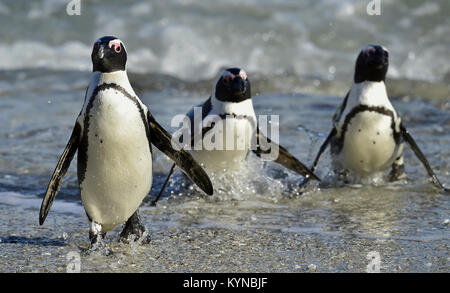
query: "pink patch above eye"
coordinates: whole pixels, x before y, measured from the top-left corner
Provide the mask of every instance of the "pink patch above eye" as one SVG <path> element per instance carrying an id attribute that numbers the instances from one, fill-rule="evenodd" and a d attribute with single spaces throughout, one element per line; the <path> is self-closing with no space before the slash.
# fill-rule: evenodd
<path id="1" fill-rule="evenodd" d="M 114 47 L 114 51 L 117 53 L 120 53 L 121 51 L 121 46 L 120 42 L 116 41 L 117 40 L 113 40 L 109 42 L 108 45 L 110 48 L 113 47 Z"/>

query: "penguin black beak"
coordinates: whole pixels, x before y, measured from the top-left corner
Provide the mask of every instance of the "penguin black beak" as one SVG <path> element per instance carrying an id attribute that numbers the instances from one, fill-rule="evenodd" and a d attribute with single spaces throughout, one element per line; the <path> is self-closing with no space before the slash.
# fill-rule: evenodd
<path id="1" fill-rule="evenodd" d="M 236 94 L 244 94 L 246 91 L 246 83 L 240 76 L 236 76 L 233 80 L 232 87 L 233 92 Z"/>
<path id="2" fill-rule="evenodd" d="M 380 47 L 376 47 L 375 51 L 370 52 L 367 63 L 369 66 L 373 66 L 379 69 L 389 64 L 389 59 L 388 52 L 384 50 Z"/>
<path id="3" fill-rule="evenodd" d="M 384 58 L 383 57 L 381 58 L 373 59 L 368 61 L 368 65 L 371 67 L 375 67 L 376 69 L 380 69 L 388 65 L 388 61 Z"/>

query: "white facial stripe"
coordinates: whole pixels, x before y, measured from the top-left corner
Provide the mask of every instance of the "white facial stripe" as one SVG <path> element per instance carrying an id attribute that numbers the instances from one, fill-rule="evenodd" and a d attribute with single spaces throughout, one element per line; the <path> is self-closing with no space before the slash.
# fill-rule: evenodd
<path id="1" fill-rule="evenodd" d="M 98 51 L 98 56 L 101 60 L 104 56 L 104 48 L 105 47 L 101 46 Z"/>
<path id="2" fill-rule="evenodd" d="M 122 43 L 120 39 L 115 39 L 110 41 L 109 41 L 108 45 L 111 47 L 112 44 L 116 44 L 120 46 Z"/>
<path id="3" fill-rule="evenodd" d="M 239 73 L 239 75 L 244 81 L 247 80 L 247 75 L 245 71 L 241 69 Z"/>
<path id="4" fill-rule="evenodd" d="M 110 41 L 113 42 L 119 42 L 120 44 L 121 40 L 119 39 L 114 39 Z M 100 42 L 101 42 L 101 38 L 100 38 L 96 40 L 95 43 Z"/>
<path id="5" fill-rule="evenodd" d="M 113 44 L 123 47 L 124 47 L 123 42 L 119 39 L 114 39 L 108 42 L 108 47 L 109 45 L 110 49 Z M 95 43 L 99 43 L 101 42 L 101 38 L 97 39 L 94 43 L 95 45 Z"/>
<path id="6" fill-rule="evenodd" d="M 111 48 L 114 47 L 114 51 L 117 53 L 120 53 L 121 49 L 121 44 L 120 40 L 117 39 L 109 41 L 108 45 L 110 49 Z"/>

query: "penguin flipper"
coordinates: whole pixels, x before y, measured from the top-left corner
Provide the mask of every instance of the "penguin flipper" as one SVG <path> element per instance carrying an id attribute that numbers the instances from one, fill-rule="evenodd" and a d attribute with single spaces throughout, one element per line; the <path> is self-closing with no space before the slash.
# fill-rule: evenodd
<path id="1" fill-rule="evenodd" d="M 54 199 L 60 187 L 62 179 L 66 173 L 75 154 L 78 148 L 81 135 L 81 129 L 80 124 L 76 123 L 70 138 L 64 150 L 59 159 L 49 183 L 43 200 L 41 205 L 39 217 L 39 223 L 41 226 L 44 222 L 52 205 Z"/>
<path id="2" fill-rule="evenodd" d="M 257 138 L 258 144 L 257 148 L 252 151 L 257 155 L 260 159 L 263 154 L 270 154 L 273 148 L 278 149 L 278 156 L 273 161 L 307 178 L 312 178 L 316 180 L 321 181 L 312 171 L 296 158 L 291 154 L 283 147 L 273 142 L 268 138 L 263 135 L 258 128 L 257 134 Z M 267 150 L 263 150 L 260 143 L 264 141 L 271 145 Z"/>
<path id="3" fill-rule="evenodd" d="M 326 149 L 330 142 L 333 136 L 335 136 L 337 132 L 335 128 L 333 127 L 323 144 L 322 144 L 316 157 L 311 168 L 312 172 L 315 172 L 319 161 L 323 153 Z M 305 178 L 303 182 L 300 185 L 301 188 L 305 187 L 308 183 L 309 182 L 309 178 Z"/>
<path id="4" fill-rule="evenodd" d="M 175 150 L 172 145 L 172 136 L 165 130 L 159 124 L 149 112 L 147 112 L 147 117 L 149 125 L 150 131 L 151 143 L 173 160 L 178 167 L 197 185 L 206 193 L 209 195 L 213 195 L 213 187 L 209 177 L 203 169 L 192 157 L 192 156 L 183 149 Z"/>
<path id="5" fill-rule="evenodd" d="M 348 91 L 344 99 L 340 105 L 336 110 L 333 116 L 332 120 L 336 122 L 340 120 L 342 115 L 346 108 L 347 103 L 350 91 Z"/>
<path id="6" fill-rule="evenodd" d="M 414 153 L 424 166 L 427 171 L 428 175 L 431 177 L 433 184 L 442 190 L 446 193 L 450 193 L 450 189 L 444 187 L 438 179 L 437 177 L 430 166 L 428 161 L 425 156 L 420 149 L 413 138 L 409 133 L 406 128 L 402 123 L 400 126 L 400 130 L 403 138 L 410 146 Z"/>

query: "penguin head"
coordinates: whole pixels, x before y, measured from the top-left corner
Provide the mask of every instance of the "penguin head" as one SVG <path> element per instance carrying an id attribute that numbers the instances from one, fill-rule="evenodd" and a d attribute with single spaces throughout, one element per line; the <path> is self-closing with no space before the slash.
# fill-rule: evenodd
<path id="1" fill-rule="evenodd" d="M 126 69 L 127 54 L 125 48 L 121 40 L 115 37 L 111 36 L 104 36 L 96 41 L 94 44 L 91 56 L 92 61 L 93 65 L 93 72 L 98 71 L 103 73 L 107 73 Z"/>
<path id="2" fill-rule="evenodd" d="M 385 47 L 377 45 L 368 45 L 363 48 L 359 54 L 356 62 L 354 80 L 355 83 L 359 83 L 365 81 L 384 81 L 385 79 L 389 64 L 389 51 Z"/>
<path id="3" fill-rule="evenodd" d="M 213 96 L 219 100 L 223 102 L 229 102 L 238 103 L 251 98 L 251 91 L 250 82 L 247 77 L 245 71 L 239 68 L 229 68 L 224 70 L 218 78 L 214 86 L 213 91 Z"/>

